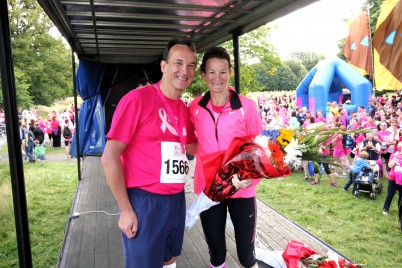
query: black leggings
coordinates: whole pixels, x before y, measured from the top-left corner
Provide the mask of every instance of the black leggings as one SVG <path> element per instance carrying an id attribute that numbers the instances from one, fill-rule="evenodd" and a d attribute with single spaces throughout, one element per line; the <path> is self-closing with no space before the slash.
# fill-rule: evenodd
<path id="1" fill-rule="evenodd" d="M 325 172 L 327 175 L 331 174 L 331 170 L 328 163 L 322 163 L 318 162 L 318 165 L 321 166 L 321 163 L 323 167 Z M 320 170 L 315 167 L 314 169 L 314 173 L 317 174 L 319 174 Z"/>
<path id="2" fill-rule="evenodd" d="M 210 261 L 213 266 L 219 266 L 225 262 L 226 254 L 225 228 L 226 226 L 227 210 L 229 210 L 230 216 L 234 226 L 236 246 L 239 260 L 242 266 L 247 267 L 252 267 L 256 264 L 254 243 L 256 227 L 256 202 L 255 197 L 251 198 L 230 198 L 223 201 L 200 214 L 201 221 L 206 241 L 209 247 Z"/>

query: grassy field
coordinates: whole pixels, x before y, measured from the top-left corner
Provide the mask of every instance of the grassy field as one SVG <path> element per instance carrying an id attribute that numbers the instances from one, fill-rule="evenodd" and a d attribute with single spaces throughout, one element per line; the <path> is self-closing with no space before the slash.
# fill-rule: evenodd
<path id="1" fill-rule="evenodd" d="M 56 102 L 51 106 L 45 106 L 39 105 L 31 109 L 36 111 L 38 115 L 43 116 L 41 117 L 46 118 L 48 114 L 52 113 L 54 111 L 62 112 L 67 109 L 68 111 L 73 103 L 74 105 L 74 98 L 72 97 L 67 97 L 63 99 Z M 82 99 L 78 96 L 77 100 L 78 106 L 79 107 L 80 107 L 82 103 Z"/>
<path id="2" fill-rule="evenodd" d="M 264 180 L 258 187 L 258 198 L 268 204 L 294 222 L 298 223 L 304 228 L 355 262 L 369 264 L 366 266 L 371 268 L 386 267 L 402 267 L 402 234 L 397 216 L 397 196 L 395 196 L 388 216 L 382 215 L 382 209 L 387 191 L 387 179 L 380 179 L 385 189 L 375 200 L 370 199 L 368 195 L 363 194 L 358 197 L 352 196 L 350 187 L 349 192 L 343 191 L 341 187 L 346 183 L 346 178 L 336 178 L 338 188 L 329 187 L 329 178 L 324 174 L 320 185 L 311 185 L 302 179 L 304 174 L 297 172 L 283 180 Z"/>
<path id="3" fill-rule="evenodd" d="M 307 230 L 352 260 L 359 263 L 368 263 L 367 268 L 388 267 L 399 267 L 402 262 L 402 236 L 397 218 L 397 207 L 395 199 L 388 216 L 382 215 L 382 207 L 386 195 L 386 191 L 378 195 L 377 200 L 372 200 L 366 195 L 355 197 L 341 189 L 347 179 L 337 178 L 338 188 L 329 187 L 329 179 L 324 174 L 320 185 L 313 186 L 303 179 L 303 173 L 296 172 L 292 175 L 281 180 L 264 180 L 258 187 L 258 197 L 291 220 L 301 225 Z M 77 185 L 76 162 L 47 162 L 43 168 L 38 165 L 25 165 L 25 177 L 28 205 L 32 252 L 34 267 L 52 267 L 56 265 L 62 242 L 64 229 L 70 211 Z M 11 187 L 8 164 L 0 162 L 0 196 L 2 200 L 0 207 L 0 267 L 18 267 L 18 255 L 16 242 Z M 387 186 L 386 179 L 380 179 L 385 190 Z M 59 152 L 50 150 L 50 154 Z"/>
<path id="4" fill-rule="evenodd" d="M 77 167 L 75 162 L 48 162 L 42 167 L 37 164 L 30 164 L 26 163 L 24 167 L 30 234 L 33 262 L 33 267 L 53 267 L 56 265 L 64 236 L 64 230 L 67 219 L 68 220 L 78 181 L 77 176 Z M 13 206 L 12 197 L 11 182 L 8 163 L 2 162 L 0 166 L 0 209 L 0 267 L 18 267 L 18 252 L 16 238 Z"/>

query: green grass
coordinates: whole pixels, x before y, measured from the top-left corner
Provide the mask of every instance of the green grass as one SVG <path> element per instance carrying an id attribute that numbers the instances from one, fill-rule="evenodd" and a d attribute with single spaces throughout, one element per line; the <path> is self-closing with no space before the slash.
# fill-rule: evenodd
<path id="1" fill-rule="evenodd" d="M 292 176 L 286 177 L 283 181 L 277 180 L 263 180 L 258 187 L 258 198 L 263 201 L 325 242 L 355 262 L 368 264 L 367 268 L 390 267 L 399 267 L 402 262 L 402 236 L 397 218 L 397 205 L 395 196 L 388 216 L 382 215 L 382 208 L 386 195 L 387 179 L 380 179 L 385 189 L 374 201 L 364 194 L 356 198 L 350 192 L 344 192 L 341 188 L 347 179 L 337 178 L 338 188 L 329 187 L 328 177 L 324 174 L 320 185 L 314 186 L 303 180 L 303 174 L 296 172 Z M 75 162 L 46 162 L 44 166 L 24 164 L 25 180 L 28 204 L 28 213 L 33 262 L 34 267 L 55 267 L 63 240 L 65 223 L 68 218 L 77 186 L 77 168 Z M 0 163 L 0 267 L 18 267 L 18 254 L 16 238 L 9 167 L 7 163 Z M 55 149 L 47 152 L 48 154 L 60 152 Z"/>
<path id="2" fill-rule="evenodd" d="M 342 188 L 347 180 L 343 178 L 336 178 L 338 187 L 334 188 L 330 187 L 328 176 L 323 174 L 321 184 L 312 186 L 308 182 L 303 180 L 304 174 L 296 172 L 291 176 L 287 177 L 283 180 L 263 180 L 258 186 L 257 197 L 284 215 L 292 221 L 297 223 L 308 231 L 316 236 L 356 263 L 366 263 L 368 268 L 389 267 L 401 267 L 402 259 L 402 235 L 397 216 L 397 192 L 387 217 L 381 213 L 387 192 L 387 182 L 385 178 L 379 179 L 385 190 L 374 200 L 370 199 L 368 195 L 362 194 L 358 197 L 351 195 L 351 186 L 348 192 L 344 192 Z"/>
<path id="3" fill-rule="evenodd" d="M 64 236 L 65 223 L 68 218 L 76 190 L 77 184 L 77 167 L 75 162 L 46 162 L 42 168 L 39 164 L 32 164 L 24 163 L 24 172 L 27 200 L 30 235 L 33 263 L 33 267 L 55 267 L 59 254 Z M 18 267 L 18 255 L 12 198 L 11 182 L 8 163 L 0 163 L 0 197 L 2 201 L 0 205 L 0 267 Z"/>

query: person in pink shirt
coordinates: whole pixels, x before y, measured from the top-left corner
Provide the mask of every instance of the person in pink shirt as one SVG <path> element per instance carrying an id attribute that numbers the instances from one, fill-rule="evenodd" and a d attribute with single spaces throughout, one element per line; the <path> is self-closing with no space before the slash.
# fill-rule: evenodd
<path id="1" fill-rule="evenodd" d="M 397 144 L 395 152 L 390 156 L 390 160 L 388 164 L 390 169 L 388 176 L 388 183 L 387 196 L 384 203 L 383 208 L 383 214 L 388 215 L 392 201 L 392 200 L 397 190 L 399 192 L 398 205 L 400 206 L 402 202 L 402 143 L 400 140 Z"/>
<path id="2" fill-rule="evenodd" d="M 342 107 L 340 107 L 339 110 L 339 119 L 343 126 L 347 127 L 347 119 L 348 115 L 347 114 L 347 110 Z"/>
<path id="3" fill-rule="evenodd" d="M 380 144 L 381 149 L 380 153 L 380 157 L 383 159 L 386 171 L 389 172 L 389 169 L 388 164 L 391 153 L 393 153 L 396 145 L 395 137 L 394 133 L 391 132 L 387 130 L 387 126 L 386 122 L 382 122 L 381 124 L 380 122 L 380 131 L 376 131 L 376 135 Z"/>
<path id="4" fill-rule="evenodd" d="M 363 126 L 367 121 L 367 116 L 368 118 L 366 110 L 362 109 L 360 113 L 358 111 L 358 118 L 359 116 L 358 122 L 360 126 Z"/>
<path id="5" fill-rule="evenodd" d="M 52 114 L 49 114 L 45 123 L 45 130 L 44 132 L 48 135 L 49 143 L 50 144 L 52 144 L 53 140 L 52 142 L 52 129 L 51 125 L 52 119 Z"/>
<path id="6" fill-rule="evenodd" d="M 216 152 L 227 150 L 234 137 L 255 137 L 262 133 L 261 118 L 258 113 L 254 101 L 238 94 L 228 86 L 232 71 L 230 57 L 226 49 L 219 47 L 212 47 L 205 52 L 200 68 L 202 76 L 208 88 L 208 92 L 204 96 L 200 96 L 194 99 L 190 106 L 191 115 L 197 134 L 198 140 L 197 159 Z M 256 226 L 256 185 L 261 181 L 257 179 L 239 181 L 234 177 L 235 185 L 238 190 L 235 194 L 200 214 L 201 221 L 206 241 L 209 247 L 210 259 L 210 268 L 218 267 L 225 268 L 226 250 L 225 232 L 227 211 L 229 211 L 236 235 L 236 244 L 239 260 L 243 267 L 257 267 L 254 251 L 254 245 Z M 195 193 L 199 194 L 205 189 L 206 181 L 203 170 L 202 161 L 196 161 L 194 184 Z"/>
<path id="7" fill-rule="evenodd" d="M 60 122 L 57 117 L 56 115 L 53 115 L 50 122 L 50 126 L 52 135 L 52 142 L 53 140 L 52 146 L 56 148 L 60 148 L 61 146 L 61 129 Z"/>
<path id="8" fill-rule="evenodd" d="M 121 99 L 115 111 L 102 158 L 102 162 L 108 183 L 120 209 L 120 216 L 118 224 L 122 235 L 126 267 L 160 267 L 164 266 L 175 267 L 176 257 L 181 254 L 183 244 L 185 221 L 185 198 L 184 187 L 189 167 L 186 152 L 194 155 L 196 148 L 196 138 L 188 109 L 186 105 L 179 97 L 192 82 L 194 78 L 197 60 L 194 42 L 188 38 L 169 40 L 160 67 L 163 76 L 159 82 L 128 93 Z"/>
<path id="9" fill-rule="evenodd" d="M 316 113 L 315 122 L 318 123 L 318 122 L 327 123 L 327 119 L 323 117 L 323 114 L 321 110 L 317 110 Z"/>
<path id="10" fill-rule="evenodd" d="M 331 170 L 328 163 L 322 163 L 322 165 L 326 174 L 328 175 L 330 182 L 330 186 L 332 187 L 336 187 L 336 183 L 334 179 L 334 175 L 331 172 Z M 332 139 L 329 139 L 325 142 L 321 143 L 320 148 L 322 154 L 325 155 L 329 155 L 330 153 L 330 146 Z M 321 172 L 316 168 L 314 168 L 314 176 L 312 182 L 311 180 L 311 185 L 318 185 L 318 172 Z M 320 165 L 321 165 L 321 163 L 317 163 Z"/>
<path id="11" fill-rule="evenodd" d="M 364 122 L 363 122 L 362 126 L 363 128 L 376 130 L 377 128 L 377 127 L 376 123 L 372 117 L 367 116 L 366 119 L 368 121 Z"/>
<path id="12" fill-rule="evenodd" d="M 358 111 L 355 113 L 357 113 L 358 121 L 362 116 L 364 109 L 365 111 L 364 106 L 358 106 Z"/>
<path id="13" fill-rule="evenodd" d="M 333 157 L 338 160 L 339 160 L 340 167 L 336 167 L 336 169 L 341 172 L 337 172 L 333 175 L 336 177 L 345 177 L 347 176 L 347 172 L 350 168 L 350 164 L 348 158 L 349 153 L 350 155 L 351 149 L 352 148 L 345 148 L 343 142 L 344 138 L 342 134 L 335 134 L 333 138 Z M 341 124 L 343 123 L 338 122 L 336 126 L 336 127 L 340 128 L 341 131 L 346 131 L 346 127 Z"/>

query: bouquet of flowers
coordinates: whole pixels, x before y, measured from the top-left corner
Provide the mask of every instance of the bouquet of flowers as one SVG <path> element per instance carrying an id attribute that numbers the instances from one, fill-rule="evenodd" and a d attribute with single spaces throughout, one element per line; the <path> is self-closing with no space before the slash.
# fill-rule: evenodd
<path id="1" fill-rule="evenodd" d="M 261 135 L 256 138 L 256 142 L 270 151 L 276 163 L 277 162 L 281 162 L 293 168 L 301 167 L 303 161 L 312 161 L 316 167 L 318 162 L 323 163 L 328 163 L 332 165 L 338 165 L 330 155 L 323 155 L 321 152 L 321 146 L 326 144 L 328 146 L 332 138 L 335 134 L 344 135 L 368 132 L 368 130 L 363 129 L 343 131 L 338 128 L 327 129 L 327 125 L 324 123 L 313 123 L 305 128 L 299 127 L 293 128 L 284 128 L 277 130 L 264 130 Z"/>
<path id="2" fill-rule="evenodd" d="M 360 268 L 366 266 L 362 264 L 354 264 L 350 262 L 345 259 L 339 260 L 337 254 L 331 252 L 326 256 L 321 256 L 313 249 L 307 245 L 302 242 L 294 240 L 290 240 L 282 254 L 283 259 L 287 267 L 288 268 Z"/>
<path id="3" fill-rule="evenodd" d="M 194 225 L 198 218 L 198 214 L 234 194 L 238 190 L 233 183 L 233 175 L 237 174 L 239 180 L 266 178 L 275 178 L 291 174 L 290 168 L 283 163 L 275 164 L 277 162 L 272 162 L 264 149 L 248 137 L 239 137 L 233 139 L 227 151 L 218 152 L 201 157 L 200 161 L 202 161 L 204 168 L 204 173 L 206 180 L 206 188 L 191 205 L 187 208 L 186 217 L 186 225 L 189 229 Z"/>
<path id="4" fill-rule="evenodd" d="M 285 176 L 291 173 L 291 167 L 295 167 L 300 166 L 302 160 L 306 160 L 313 161 L 318 168 L 317 162 L 335 164 L 333 158 L 328 155 L 323 155 L 318 152 L 322 143 L 329 141 L 333 133 L 346 134 L 356 131 L 360 133 L 365 130 L 345 131 L 340 131 L 338 127 L 328 130 L 326 124 L 322 123 L 315 123 L 306 128 L 271 130 L 266 131 L 253 141 L 250 137 L 242 137 L 234 138 L 227 151 L 223 151 L 203 156 L 200 160 L 203 164 L 206 181 L 206 188 L 198 197 L 187 209 L 186 214 L 186 227 L 190 228 L 194 225 L 198 218 L 200 213 L 232 195 L 238 190 L 233 183 L 233 177 L 236 173 L 240 180 L 266 178 L 275 178 Z"/>

